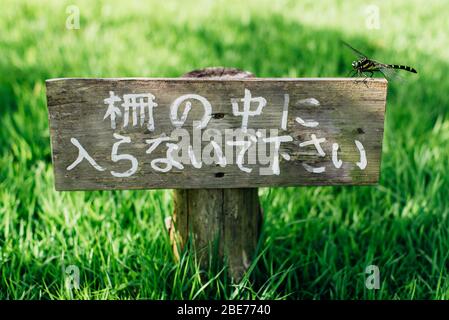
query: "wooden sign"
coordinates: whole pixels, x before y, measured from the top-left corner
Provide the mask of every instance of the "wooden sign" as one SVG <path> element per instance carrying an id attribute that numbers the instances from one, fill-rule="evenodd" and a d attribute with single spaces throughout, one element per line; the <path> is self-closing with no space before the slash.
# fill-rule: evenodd
<path id="1" fill-rule="evenodd" d="M 261 78 L 237 80 L 169 79 L 53 79 L 47 81 L 47 94 L 53 159 L 57 190 L 140 189 L 165 188 L 237 188 L 246 187 L 350 184 L 361 185 L 377 183 L 379 176 L 387 86 L 387 82 L 382 79 L 365 81 L 352 79 L 267 79 Z"/>

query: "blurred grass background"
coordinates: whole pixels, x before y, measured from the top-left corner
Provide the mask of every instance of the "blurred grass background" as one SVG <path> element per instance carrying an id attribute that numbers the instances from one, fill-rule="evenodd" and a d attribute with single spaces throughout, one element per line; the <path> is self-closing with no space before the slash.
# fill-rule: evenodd
<path id="1" fill-rule="evenodd" d="M 447 299 L 449 295 L 448 265 L 449 245 L 449 78 L 449 67 L 447 2 L 434 0 L 366 1 L 241 1 L 31 1 L 3 0 L 0 15 L 0 298 L 5 299 L 124 299 L 133 298 L 164 299 L 268 298 L 275 299 Z M 261 77 L 341 77 L 347 74 L 354 56 L 338 42 L 342 38 L 380 61 L 412 65 L 419 71 L 419 76 L 402 83 L 390 83 L 389 88 L 380 185 L 371 187 L 320 187 L 260 189 L 265 215 L 261 251 L 247 278 L 234 285 L 216 270 L 199 271 L 191 255 L 185 254 L 180 263 L 174 263 L 163 221 L 172 212 L 170 191 L 82 192 L 54 192 L 44 81 L 55 77 L 176 77 L 188 71 L 209 66 L 235 67 L 250 71 Z M 365 267 L 372 264 L 380 266 L 381 290 L 368 290 L 365 286 Z M 67 290 L 65 267 L 75 264 L 80 270 L 80 290 Z M 80 30 L 66 29 L 67 6 L 73 4 L 81 10 Z M 380 11 L 380 30 L 366 28 L 366 5 L 377 5 Z"/>

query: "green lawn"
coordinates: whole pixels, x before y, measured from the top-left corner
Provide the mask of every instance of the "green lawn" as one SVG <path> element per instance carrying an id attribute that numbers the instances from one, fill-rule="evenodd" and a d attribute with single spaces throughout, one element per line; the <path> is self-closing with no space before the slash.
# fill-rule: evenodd
<path id="1" fill-rule="evenodd" d="M 62 299 L 66 298 L 97 299 L 263 298 L 314 299 L 449 299 L 449 50 L 447 1 L 402 0 L 398 1 L 326 1 L 319 5 L 314 1 L 191 1 L 154 1 L 145 5 L 137 1 L 101 1 L 29 1 L 3 0 L 0 15 L 0 299 Z M 192 255 L 184 254 L 180 263 L 174 262 L 163 221 L 172 211 L 170 191 L 54 192 L 44 81 L 55 77 L 176 77 L 191 70 L 208 66 L 229 66 L 251 71 L 261 77 L 346 77 L 353 55 L 338 42 L 342 38 L 381 61 L 413 65 L 419 72 L 419 77 L 407 77 L 408 81 L 390 83 L 389 88 L 380 185 L 370 187 L 313 187 L 260 189 L 265 216 L 260 254 L 249 275 L 240 284 L 232 284 L 219 271 L 198 271 Z M 381 290 L 368 290 L 365 286 L 365 267 L 372 264 L 380 266 Z M 81 29 L 66 30 L 66 6 L 75 3 L 81 12 Z M 365 4 L 377 4 L 380 10 L 380 30 L 366 28 Z M 65 285 L 65 268 L 71 264 L 80 268 L 80 290 L 69 290 Z"/>

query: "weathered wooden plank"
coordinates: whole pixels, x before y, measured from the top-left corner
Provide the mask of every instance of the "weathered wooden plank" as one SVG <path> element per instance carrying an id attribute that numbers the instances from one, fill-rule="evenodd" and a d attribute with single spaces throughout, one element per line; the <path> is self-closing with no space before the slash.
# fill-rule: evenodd
<path id="1" fill-rule="evenodd" d="M 174 79 L 140 79 L 55 79 L 47 81 L 47 95 L 53 158 L 57 190 L 138 189 L 165 188 L 234 188 L 268 186 L 321 185 L 353 184 L 360 185 L 377 183 L 379 175 L 387 84 L 386 80 L 378 79 L 365 83 L 351 79 L 268 79 L 260 78 L 236 80 Z M 194 134 L 205 137 L 204 133 L 214 129 L 223 134 L 218 143 L 226 157 L 227 166 L 203 163 L 201 168 L 193 167 L 187 155 L 187 161 L 182 163 L 183 169 L 174 167 L 167 172 L 159 172 L 151 165 L 155 158 L 167 158 L 166 140 L 150 153 L 146 153 L 150 146 L 147 140 L 158 138 L 164 133 L 169 137 L 179 123 L 186 106 L 185 100 L 171 119 L 171 107 L 176 99 L 188 93 L 203 96 L 210 103 L 211 111 L 205 114 L 201 101 L 190 99 L 191 109 L 182 127 L 189 136 L 196 155 L 195 159 L 199 164 L 204 149 L 213 150 L 210 141 L 192 142 Z M 242 116 L 233 114 L 232 101 L 238 103 L 238 110 L 242 112 L 246 88 L 253 98 L 262 97 L 267 100 L 261 114 L 248 117 L 248 131 L 262 129 L 276 129 L 278 136 L 291 136 L 293 141 L 281 143 L 279 152 L 290 156 L 289 160 L 279 156 L 279 175 L 272 165 L 259 163 L 262 158 L 258 152 L 263 146 L 272 147 L 273 143 L 263 142 L 263 137 L 254 137 L 257 141 L 248 153 L 255 164 L 243 163 L 243 170 L 236 163 L 237 147 L 225 145 L 225 130 L 242 128 Z M 130 108 L 129 118 L 126 126 L 126 107 L 122 105 L 128 94 L 152 94 L 157 105 L 153 109 L 154 129 L 150 125 L 148 109 L 134 114 Z M 120 113 L 116 117 L 116 128 L 112 129 L 111 117 L 105 117 L 108 106 L 105 102 L 111 92 L 120 99 L 114 105 Z M 85 149 L 88 154 L 98 165 L 96 170 L 86 159 L 74 165 L 79 153 L 79 146 Z M 132 156 L 138 163 L 135 171 L 128 177 L 113 176 L 122 174 L 132 169 L 132 160 L 119 158 L 125 155 Z M 326 138 L 320 145 L 325 156 L 319 156 L 319 149 L 314 144 L 300 145 L 312 140 L 312 134 L 318 139 Z M 206 128 L 193 130 L 193 121 L 208 120 Z M 283 112 L 287 104 L 288 110 L 286 125 L 283 130 Z M 361 145 L 366 150 L 366 168 L 361 158 Z M 333 146 L 336 142 L 340 146 L 332 162 Z M 252 112 L 258 106 L 257 100 L 250 104 Z M 117 148 L 116 156 L 112 155 L 114 144 Z M 317 169 L 320 173 L 309 172 L 312 167 Z M 267 168 L 265 174 L 261 174 L 260 168 Z M 130 138 L 131 143 L 119 141 Z M 179 139 L 168 143 L 179 144 Z"/>

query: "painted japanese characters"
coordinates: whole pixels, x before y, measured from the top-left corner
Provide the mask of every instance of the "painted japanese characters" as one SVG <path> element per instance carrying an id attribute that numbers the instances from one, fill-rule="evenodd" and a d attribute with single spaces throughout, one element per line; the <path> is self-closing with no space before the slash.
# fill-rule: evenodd
<path id="1" fill-rule="evenodd" d="M 129 189 L 152 188 L 214 188 L 305 185 L 370 184 L 377 182 L 379 173 L 386 93 L 386 80 L 376 80 L 368 87 L 343 79 L 256 79 L 234 80 L 136 79 L 57 79 L 47 81 L 47 95 L 57 190 Z"/>

